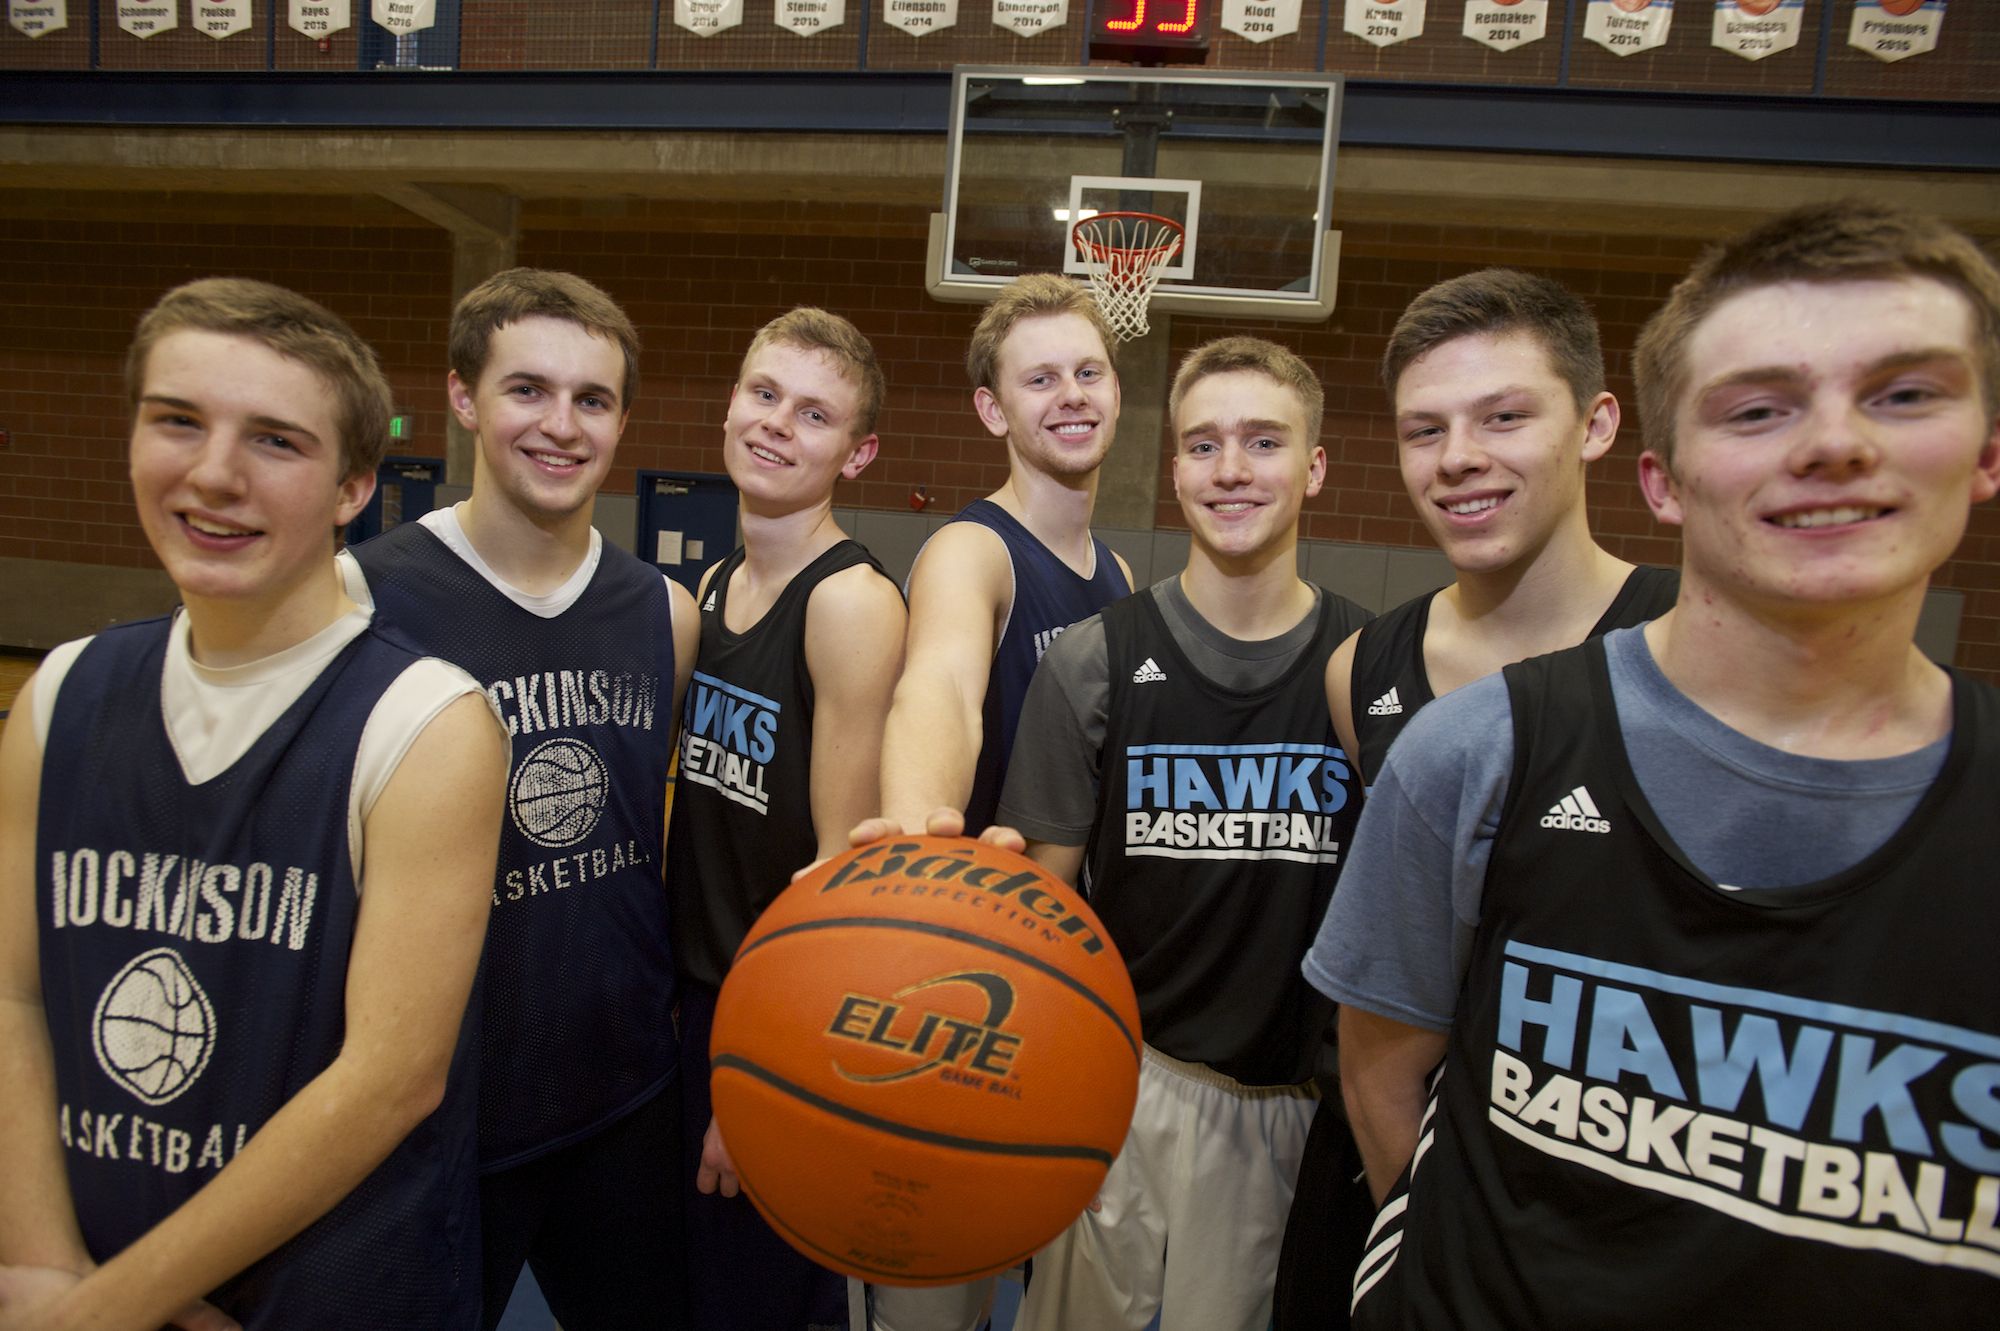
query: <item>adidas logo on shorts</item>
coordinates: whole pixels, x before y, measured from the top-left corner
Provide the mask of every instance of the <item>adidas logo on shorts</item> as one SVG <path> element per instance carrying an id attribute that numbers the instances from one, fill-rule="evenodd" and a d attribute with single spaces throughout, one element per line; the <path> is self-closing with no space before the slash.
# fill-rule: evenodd
<path id="1" fill-rule="evenodd" d="M 1148 657 L 1132 676 L 1132 682 L 1136 683 L 1155 682 L 1164 682 L 1167 677 L 1153 658 Z"/>
<path id="2" fill-rule="evenodd" d="M 1554 805 L 1540 820 L 1540 827 L 1558 830 L 1583 831 L 1603 834 L 1612 831 L 1609 822 L 1602 815 L 1584 786 L 1580 785 Z"/>
<path id="3" fill-rule="evenodd" d="M 1370 704 L 1366 713 L 1371 716 L 1401 715 L 1404 709 L 1399 699 L 1397 688 L 1393 688 Z"/>

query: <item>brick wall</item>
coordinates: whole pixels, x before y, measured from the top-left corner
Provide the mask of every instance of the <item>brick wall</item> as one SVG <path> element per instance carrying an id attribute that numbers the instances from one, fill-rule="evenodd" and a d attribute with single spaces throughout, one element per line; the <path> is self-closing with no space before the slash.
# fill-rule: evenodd
<path id="1" fill-rule="evenodd" d="M 134 319 L 164 287 L 197 276 L 231 271 L 288 284 L 338 309 L 383 353 L 402 407 L 416 418 L 412 452 L 441 453 L 450 247 L 445 237 L 369 200 L 231 199 L 226 222 L 207 203 L 155 199 L 119 223 L 60 214 L 0 222 L 0 427 L 12 432 L 0 462 L 0 556 L 142 566 L 151 562 L 126 496 L 120 357 Z M 756 326 L 794 303 L 816 302 L 848 314 L 875 343 L 889 381 L 881 458 L 837 497 L 844 506 L 904 510 L 912 487 L 927 485 L 935 507 L 949 509 L 991 489 L 1004 477 L 1004 457 L 972 417 L 960 359 L 978 307 L 936 304 L 922 290 L 923 210 L 868 206 L 815 210 L 811 234 L 803 234 L 804 207 L 659 203 L 590 225 L 587 204 L 530 208 L 519 251 L 522 262 L 569 268 L 599 282 L 623 301 L 646 337 L 642 387 L 609 489 L 630 493 L 636 468 L 720 471 L 720 422 L 741 351 Z M 1612 388 L 1630 406 L 1629 352 L 1639 326 L 1693 256 L 1694 242 L 1678 239 L 1364 223 L 1345 230 L 1337 312 L 1323 325 L 1174 320 L 1173 354 L 1222 332 L 1259 331 L 1298 349 L 1325 381 L 1329 487 L 1308 511 L 1307 537 L 1412 547 L 1427 544 L 1399 486 L 1375 366 L 1385 332 L 1408 298 L 1433 281 L 1484 263 L 1509 263 L 1550 273 L 1589 297 L 1602 320 Z M 2000 506 L 1985 505 L 1937 585 L 1967 593 L 1958 664 L 2000 681 Z M 1629 559 L 1672 564 L 1678 543 L 1647 514 L 1634 479 L 1641 434 L 1630 410 L 1616 450 L 1591 475 L 1591 522 L 1611 550 Z M 1158 525 L 1182 525 L 1163 474 Z"/>

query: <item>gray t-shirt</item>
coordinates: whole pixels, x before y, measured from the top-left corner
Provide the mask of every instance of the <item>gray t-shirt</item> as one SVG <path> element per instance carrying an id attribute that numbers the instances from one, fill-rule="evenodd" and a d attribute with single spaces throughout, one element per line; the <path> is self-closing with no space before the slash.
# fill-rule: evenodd
<path id="1" fill-rule="evenodd" d="M 997 818 L 1032 840 L 1072 846 L 1085 845 L 1096 822 L 1100 766 L 1111 690 L 1105 629 L 1100 614 L 1073 625 L 1053 642 L 1039 665 L 1025 698 Z M 1313 641 L 1318 622 L 1320 589 L 1316 588 L 1313 611 L 1279 637 L 1249 643 L 1229 637 L 1202 618 L 1187 599 L 1177 574 L 1150 588 L 1176 645 L 1207 680 L 1232 691 L 1243 692 L 1263 687 L 1281 677 Z"/>
<path id="2" fill-rule="evenodd" d="M 1423 709 L 1396 741 L 1369 796 L 1339 888 L 1303 969 L 1308 980 L 1331 998 L 1420 1028 L 1442 1031 L 1450 1026 L 1480 913 L 1487 863 L 1505 802 L 1513 761 L 1512 714 L 1504 679 L 1496 674 L 1465 686 Z M 1789 755 L 1734 731 L 1689 700 L 1658 669 L 1639 627 L 1603 637 L 1620 728 L 1636 780 L 1662 827 L 1693 864 L 1726 891 L 1782 892 L 1823 881 L 1870 855 L 1905 821 L 1942 766 L 1949 739 L 1887 759 L 1845 761 Z"/>

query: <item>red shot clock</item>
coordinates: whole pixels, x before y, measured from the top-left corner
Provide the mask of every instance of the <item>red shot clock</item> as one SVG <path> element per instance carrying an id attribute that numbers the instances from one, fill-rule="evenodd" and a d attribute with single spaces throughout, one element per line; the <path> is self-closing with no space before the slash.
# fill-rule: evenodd
<path id="1" fill-rule="evenodd" d="M 1205 60 L 1214 25 L 1211 12 L 1221 0 L 1092 0 L 1089 42 L 1089 58 L 1145 63 L 1200 63 Z"/>

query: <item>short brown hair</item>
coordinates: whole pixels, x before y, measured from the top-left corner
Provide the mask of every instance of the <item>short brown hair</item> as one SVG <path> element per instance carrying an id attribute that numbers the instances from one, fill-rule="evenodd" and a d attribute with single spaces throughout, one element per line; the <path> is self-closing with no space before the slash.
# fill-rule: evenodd
<path id="1" fill-rule="evenodd" d="M 739 383 L 751 357 L 765 347 L 779 343 L 808 351 L 825 352 L 835 363 L 840 372 L 858 390 L 856 417 L 850 436 L 857 440 L 873 433 L 885 393 L 885 380 L 871 344 L 852 322 L 843 317 L 813 306 L 799 306 L 765 324 L 752 339 L 738 372 Z"/>
<path id="2" fill-rule="evenodd" d="M 343 479 L 374 472 L 387 448 L 394 401 L 374 350 L 343 320 L 316 302 L 287 289 L 251 278 L 208 278 L 170 289 L 141 319 L 127 353 L 124 372 L 128 398 L 137 406 L 151 352 L 162 339 L 179 331 L 196 331 L 248 338 L 313 371 L 334 396 Z"/>
<path id="3" fill-rule="evenodd" d="M 1230 336 L 1203 344 L 1185 357 L 1176 371 L 1169 393 L 1168 412 L 1170 424 L 1178 429 L 1178 414 L 1185 395 L 1199 380 L 1214 375 L 1244 370 L 1259 372 L 1296 393 L 1305 409 L 1308 445 L 1319 441 L 1325 395 L 1319 379 L 1299 356 L 1281 345 L 1256 337 Z"/>
<path id="4" fill-rule="evenodd" d="M 1117 340 L 1094 297 L 1080 284 L 1055 273 L 1026 274 L 1007 285 L 996 299 L 987 306 L 973 332 L 966 356 L 966 370 L 974 388 L 993 389 L 1000 348 L 1019 321 L 1029 318 L 1073 313 L 1087 320 L 1097 332 L 1106 349 L 1106 354 L 1115 369 Z"/>
<path id="5" fill-rule="evenodd" d="M 1570 290 L 1552 279 L 1509 268 L 1484 268 L 1437 284 L 1415 297 L 1397 320 L 1382 358 L 1381 375 L 1392 404 L 1402 375 L 1411 363 L 1442 344 L 1466 336 L 1527 332 L 1541 343 L 1557 376 L 1565 382 L 1579 413 L 1605 388 L 1605 374 L 1598 327 L 1590 308 Z"/>
<path id="6" fill-rule="evenodd" d="M 515 267 L 486 279 L 460 299 L 453 313 L 448 334 L 448 365 L 468 389 L 475 389 L 486 366 L 492 338 L 500 329 L 529 318 L 544 317 L 572 323 L 619 348 L 624 360 L 624 378 L 620 388 L 620 412 L 628 411 L 638 388 L 639 337 L 629 317 L 607 293 L 586 279 L 558 270 Z"/>
<path id="7" fill-rule="evenodd" d="M 1827 283 L 1918 277 L 1935 279 L 1965 296 L 1974 318 L 1974 346 L 1984 407 L 1989 416 L 2000 410 L 2000 271 L 1973 240 L 1939 219 L 1879 203 L 1851 199 L 1794 209 L 1706 252 L 1643 328 L 1636 347 L 1635 373 L 1646 444 L 1671 466 L 1677 424 L 1675 408 L 1687 389 L 1686 347 L 1698 326 L 1729 298 L 1746 291 L 1789 282 Z"/>

